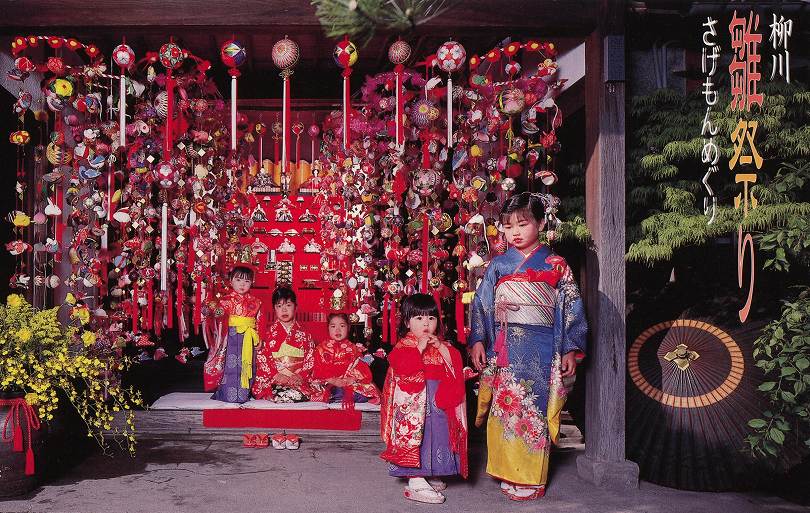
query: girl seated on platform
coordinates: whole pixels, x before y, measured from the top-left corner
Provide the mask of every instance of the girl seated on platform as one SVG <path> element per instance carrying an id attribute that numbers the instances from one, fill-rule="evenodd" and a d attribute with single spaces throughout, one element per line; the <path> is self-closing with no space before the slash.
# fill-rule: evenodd
<path id="1" fill-rule="evenodd" d="M 266 399 L 278 402 L 307 402 L 312 397 L 321 398 L 324 389 L 320 385 L 311 383 L 311 377 L 314 361 L 314 344 L 309 334 L 304 331 L 295 319 L 297 304 L 296 296 L 292 289 L 281 286 L 274 291 L 272 299 L 276 320 L 268 329 L 256 357 L 257 366 L 255 378 L 252 389 L 253 396 L 257 399 Z"/>
<path id="2" fill-rule="evenodd" d="M 322 341 L 315 350 L 314 359 L 313 379 L 323 384 L 324 388 L 323 400 L 327 402 L 336 402 L 342 400 L 344 407 L 351 408 L 355 402 L 361 403 L 366 402 L 380 404 L 380 394 L 372 379 L 371 371 L 367 362 L 363 360 L 365 348 L 361 345 L 352 343 L 348 338 L 350 322 L 346 313 L 331 313 L 328 317 L 328 325 L 329 339 Z"/>
<path id="3" fill-rule="evenodd" d="M 467 477 L 467 437 L 465 388 L 461 355 L 452 345 L 436 336 L 439 314 L 438 306 L 431 295 L 415 294 L 403 301 L 400 332 L 406 336 L 399 340 L 388 357 L 390 365 L 383 391 L 381 414 L 381 435 L 387 447 L 380 457 L 390 463 L 389 472 L 390 476 L 408 478 L 408 483 L 404 491 L 405 498 L 426 503 L 443 503 L 446 497 L 440 492 L 447 486 L 439 477 L 459 474 Z"/>

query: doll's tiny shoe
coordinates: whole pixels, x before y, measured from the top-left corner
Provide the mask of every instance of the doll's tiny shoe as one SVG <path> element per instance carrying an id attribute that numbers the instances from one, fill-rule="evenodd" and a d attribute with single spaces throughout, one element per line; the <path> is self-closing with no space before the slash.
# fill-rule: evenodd
<path id="1" fill-rule="evenodd" d="M 267 433 L 260 433 L 255 435 L 255 443 L 254 447 L 259 448 L 264 448 L 268 447 L 269 443 L 269 437 Z"/>
<path id="2" fill-rule="evenodd" d="M 271 436 L 270 442 L 273 448 L 278 450 L 285 449 L 286 435 L 284 434 L 278 433 Z"/>
<path id="3" fill-rule="evenodd" d="M 295 450 L 299 449 L 300 445 L 300 437 L 297 435 L 286 435 L 285 446 L 286 449 Z"/>

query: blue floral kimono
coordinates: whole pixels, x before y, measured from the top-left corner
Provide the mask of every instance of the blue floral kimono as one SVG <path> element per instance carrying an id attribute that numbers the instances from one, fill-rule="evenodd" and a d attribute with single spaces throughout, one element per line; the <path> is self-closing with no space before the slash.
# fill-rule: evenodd
<path id="1" fill-rule="evenodd" d="M 560 416 L 567 391 L 561 377 L 561 356 L 576 351 L 578 357 L 584 356 L 587 327 L 582 301 L 571 271 L 563 258 L 552 253 L 548 246 L 541 245 L 526 256 L 514 247 L 492 260 L 476 292 L 471 309 L 471 331 L 468 344 L 485 344 L 488 364 L 481 378 L 476 425 L 481 425 L 488 412 L 487 433 L 488 455 L 487 472 L 494 477 L 514 484 L 535 486 L 546 485 L 550 444 L 556 441 L 559 432 Z"/>

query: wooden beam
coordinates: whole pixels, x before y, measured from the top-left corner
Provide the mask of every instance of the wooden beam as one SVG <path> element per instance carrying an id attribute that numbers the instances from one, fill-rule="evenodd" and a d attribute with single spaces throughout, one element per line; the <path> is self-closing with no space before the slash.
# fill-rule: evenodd
<path id="1" fill-rule="evenodd" d="M 625 109 L 623 2 L 616 0 L 601 0 L 600 25 L 586 41 L 585 101 L 586 105 L 586 218 L 594 242 L 586 258 L 585 298 L 590 330 L 589 364 L 586 370 L 586 454 L 577 459 L 578 472 L 581 477 L 599 486 L 638 487 L 638 467 L 625 459 L 625 397 L 626 351 L 625 300 Z"/>

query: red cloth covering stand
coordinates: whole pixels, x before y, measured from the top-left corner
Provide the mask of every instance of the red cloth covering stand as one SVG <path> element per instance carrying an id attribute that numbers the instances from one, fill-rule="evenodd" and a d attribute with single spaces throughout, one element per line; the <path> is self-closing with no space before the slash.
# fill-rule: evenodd
<path id="1" fill-rule="evenodd" d="M 357 410 L 285 410 L 239 409 L 205 409 L 203 413 L 203 426 L 210 428 L 266 428 L 359 431 L 363 414 Z"/>
<path id="2" fill-rule="evenodd" d="M 32 441 L 31 432 L 32 428 L 37 431 L 40 427 L 40 422 L 35 412 L 29 403 L 23 398 L 16 398 L 12 399 L 0 399 L 0 407 L 4 406 L 9 407 L 3 426 L 2 435 L 2 442 L 9 443 L 13 443 L 13 452 L 23 452 L 24 443 L 21 420 L 23 416 L 26 421 L 27 444 L 25 470 L 25 475 L 34 475 L 35 469 L 34 454 L 32 448 Z M 11 424 L 11 435 L 7 433 Z"/>

